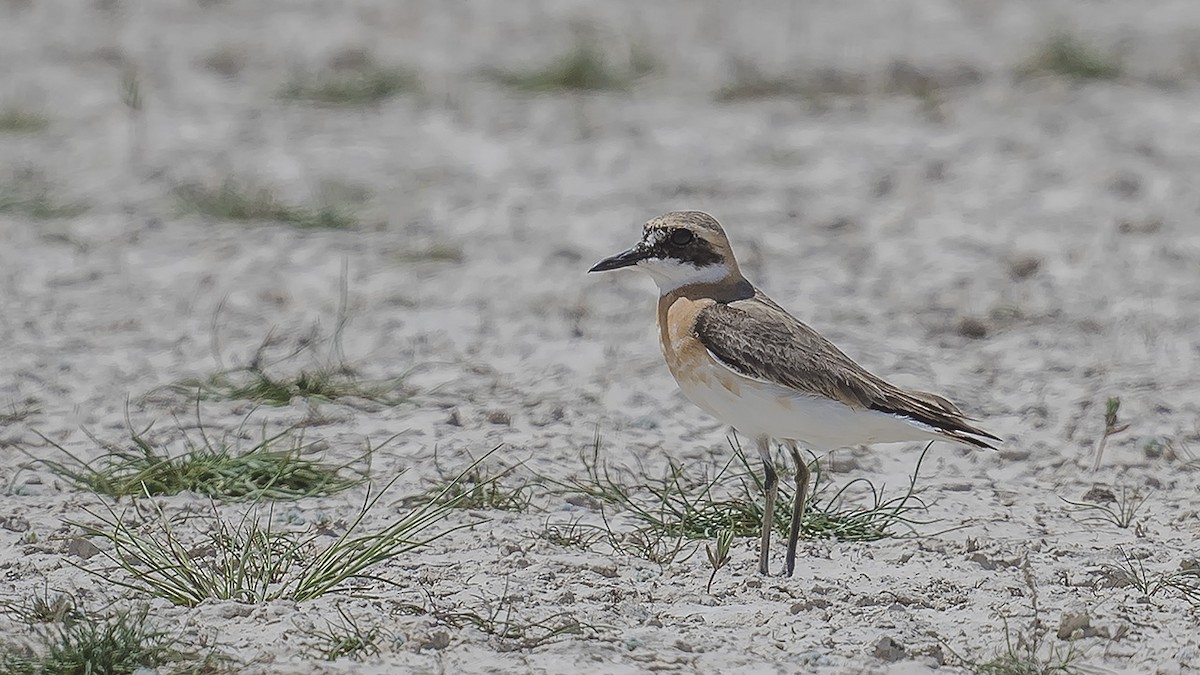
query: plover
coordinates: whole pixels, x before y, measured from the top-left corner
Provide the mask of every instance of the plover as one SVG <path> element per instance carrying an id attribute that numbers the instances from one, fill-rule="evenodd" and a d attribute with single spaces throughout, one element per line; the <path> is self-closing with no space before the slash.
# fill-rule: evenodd
<path id="1" fill-rule="evenodd" d="M 786 575 L 792 576 L 810 475 L 799 449 L 800 444 L 817 453 L 857 444 L 943 440 L 984 448 L 1001 439 L 973 425 L 955 405 L 939 395 L 897 387 L 867 371 L 813 329 L 793 317 L 743 277 L 723 228 L 712 216 L 695 210 L 666 213 L 645 223 L 641 240 L 630 249 L 595 263 L 589 273 L 635 266 L 648 272 L 660 290 L 657 317 L 661 347 L 669 369 L 684 395 L 700 408 L 755 440 L 764 468 L 765 507 L 761 533 L 759 571 L 769 575 L 768 553 L 778 480 L 770 449 L 771 439 L 784 442 L 796 466 L 796 485 L 786 557 Z"/>

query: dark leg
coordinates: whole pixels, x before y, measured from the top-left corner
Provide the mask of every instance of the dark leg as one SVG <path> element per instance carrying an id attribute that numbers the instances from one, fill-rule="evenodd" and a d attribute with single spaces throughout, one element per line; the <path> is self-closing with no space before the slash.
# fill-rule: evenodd
<path id="1" fill-rule="evenodd" d="M 796 551 L 802 523 L 804 511 L 807 499 L 807 490 L 810 478 L 810 474 L 807 464 L 802 457 L 795 442 L 789 440 L 787 445 L 796 468 L 795 481 L 795 490 L 789 534 L 786 562 L 786 576 L 791 577 L 794 571 Z"/>
<path id="2" fill-rule="evenodd" d="M 770 536 L 774 520 L 774 509 L 778 486 L 778 479 L 775 467 L 770 452 L 770 439 L 766 436 L 760 436 L 756 441 L 759 454 L 764 466 L 765 480 L 764 486 L 765 492 L 765 502 L 761 534 L 760 548 L 759 569 L 760 574 L 769 575 L 769 550 Z"/>

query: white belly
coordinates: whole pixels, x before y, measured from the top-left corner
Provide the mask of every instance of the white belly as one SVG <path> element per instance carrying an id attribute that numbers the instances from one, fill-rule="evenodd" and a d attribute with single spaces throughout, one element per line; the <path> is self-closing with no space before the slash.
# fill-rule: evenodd
<path id="1" fill-rule="evenodd" d="M 789 388 L 736 374 L 721 364 L 711 362 L 693 369 L 690 377 L 676 378 L 681 390 L 690 401 L 743 434 L 793 440 L 814 451 L 827 451 L 851 445 L 877 443 L 932 440 L 943 437 L 928 426 L 904 417 L 877 411 L 852 408 L 842 403 L 821 397 L 800 394 Z"/>

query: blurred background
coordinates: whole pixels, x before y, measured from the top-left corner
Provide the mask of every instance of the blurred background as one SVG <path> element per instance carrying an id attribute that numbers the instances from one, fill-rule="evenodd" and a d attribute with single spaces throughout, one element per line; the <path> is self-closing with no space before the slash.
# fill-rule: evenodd
<path id="1" fill-rule="evenodd" d="M 528 377 L 542 383 L 547 368 L 600 379 L 618 355 L 635 372 L 656 367 L 648 283 L 631 275 L 599 280 L 581 274 L 596 259 L 628 245 L 648 217 L 681 208 L 705 209 L 724 221 L 750 277 L 865 363 L 947 388 L 1012 427 L 1057 423 L 1103 399 L 1103 391 L 1139 386 L 1147 391 L 1143 413 L 1165 417 L 1170 434 L 1194 433 L 1197 312 L 1200 309 L 1200 17 L 1193 2 L 0 1 L 0 295 L 7 395 L 17 402 L 47 388 L 70 393 L 74 403 L 170 380 L 182 371 L 212 368 L 214 354 L 246 363 L 269 328 L 302 326 L 324 316 L 327 328 L 346 272 L 354 310 L 368 317 L 349 341 L 356 356 L 392 374 L 399 364 L 436 356 L 521 374 L 535 353 L 544 369 Z M 968 358 L 963 374 L 941 372 L 946 358 Z M 1016 397 L 1009 403 L 979 390 L 1004 384 Z M 1066 395 L 1070 416 L 1037 407 Z M 54 374 L 81 368 L 95 376 L 82 381 Z M 229 324 L 214 348 L 213 326 Z"/>

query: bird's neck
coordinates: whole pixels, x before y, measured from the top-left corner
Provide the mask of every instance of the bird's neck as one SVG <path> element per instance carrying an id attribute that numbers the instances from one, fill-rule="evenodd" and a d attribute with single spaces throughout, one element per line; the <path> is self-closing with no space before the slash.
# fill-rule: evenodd
<path id="1" fill-rule="evenodd" d="M 708 298 L 724 303 L 753 297 L 755 293 L 755 288 L 749 281 L 745 279 L 736 268 L 713 280 L 699 278 L 670 288 L 660 284 L 660 303 L 669 304 L 679 298 L 697 299 Z"/>

